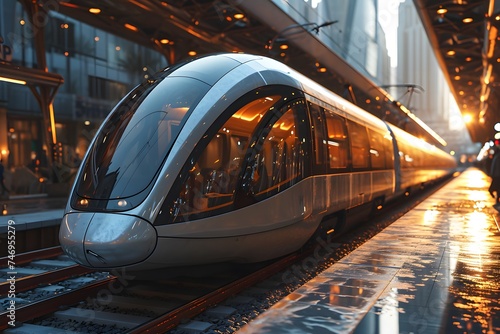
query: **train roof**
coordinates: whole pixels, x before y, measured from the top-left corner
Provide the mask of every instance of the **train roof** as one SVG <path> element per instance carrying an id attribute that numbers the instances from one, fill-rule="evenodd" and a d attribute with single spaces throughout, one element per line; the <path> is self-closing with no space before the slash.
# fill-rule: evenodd
<path id="1" fill-rule="evenodd" d="M 192 64 L 187 64 L 174 71 L 170 76 L 184 76 L 195 77 L 213 86 L 225 75 L 231 72 L 236 71 L 240 73 L 242 81 L 253 73 L 258 73 L 262 80 L 261 84 L 284 84 L 299 89 L 304 92 L 309 100 L 327 109 L 334 110 L 341 115 L 347 118 L 370 127 L 385 128 L 384 122 L 379 118 L 362 109 L 286 65 L 274 59 L 263 56 L 238 53 L 225 53 L 221 54 L 208 55 L 193 61 Z M 247 65 L 251 70 L 245 71 L 238 67 L 241 65 Z"/>

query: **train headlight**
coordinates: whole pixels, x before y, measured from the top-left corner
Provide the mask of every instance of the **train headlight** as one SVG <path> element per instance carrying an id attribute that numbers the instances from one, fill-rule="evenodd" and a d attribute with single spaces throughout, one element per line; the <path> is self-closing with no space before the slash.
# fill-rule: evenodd
<path id="1" fill-rule="evenodd" d="M 128 203 L 127 202 L 126 200 L 119 200 L 117 203 L 118 207 L 126 207 Z"/>
<path id="2" fill-rule="evenodd" d="M 89 203 L 87 199 L 83 198 L 79 200 L 78 203 L 81 207 L 87 207 Z"/>

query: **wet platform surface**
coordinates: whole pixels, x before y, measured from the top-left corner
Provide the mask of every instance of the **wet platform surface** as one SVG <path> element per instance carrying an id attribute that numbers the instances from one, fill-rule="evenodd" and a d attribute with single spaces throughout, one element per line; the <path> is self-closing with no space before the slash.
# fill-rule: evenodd
<path id="1" fill-rule="evenodd" d="M 237 333 L 453 333 L 500 333 L 500 235 L 499 228 L 500 214 L 492 207 L 494 200 L 487 190 L 491 180 L 480 170 L 471 168 L 461 174 L 373 238 L 292 293 L 244 327 Z"/>

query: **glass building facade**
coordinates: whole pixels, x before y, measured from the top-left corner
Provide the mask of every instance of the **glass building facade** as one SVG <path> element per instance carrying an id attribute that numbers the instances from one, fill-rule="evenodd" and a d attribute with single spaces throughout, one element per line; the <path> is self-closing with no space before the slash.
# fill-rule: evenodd
<path id="1" fill-rule="evenodd" d="M 377 19 L 379 7 L 379 0 L 273 0 L 273 2 L 292 18 L 300 24 L 305 24 L 313 22 L 319 25 L 326 23 L 332 23 L 320 28 L 317 35 L 321 42 L 352 66 L 363 75 L 379 85 L 385 85 L 390 83 L 390 60 L 387 53 L 385 36 Z"/>
<path id="2" fill-rule="evenodd" d="M 40 24 L 43 29 L 32 25 L 20 1 L 14 0 L 1 0 L 0 5 L 0 35 L 3 39 L 0 44 L 9 46 L 13 51 L 8 63 L 27 68 L 39 68 L 35 48 L 35 35 L 39 30 L 44 32 L 47 68 L 49 72 L 58 74 L 64 78 L 64 83 L 57 91 L 54 102 L 56 136 L 60 147 L 62 164 L 66 170 L 73 170 L 78 167 L 96 131 L 115 104 L 130 90 L 150 75 L 169 64 L 163 55 L 152 49 L 115 35 L 58 13 L 56 7 L 48 13 L 48 17 Z M 385 44 L 385 37 L 377 21 L 378 0 L 270 0 L 299 25 L 314 23 L 320 25 L 326 23 L 316 34 L 320 41 L 364 76 L 380 86 L 390 82 L 390 63 Z M 0 152 L 4 165 L 13 173 L 20 169 L 30 170 L 38 177 L 46 176 L 51 171 L 45 171 L 47 147 L 43 138 L 44 132 L 41 108 L 32 91 L 26 86 L 0 81 Z M 15 192 L 14 177 L 9 180 Z"/>
<path id="3" fill-rule="evenodd" d="M 64 79 L 64 84 L 58 89 L 54 102 L 57 138 L 61 145 L 63 164 L 69 168 L 77 167 L 95 132 L 114 105 L 130 90 L 150 75 L 167 65 L 165 58 L 158 52 L 60 14 L 55 11 L 50 11 L 47 21 L 43 22 L 48 72 L 60 74 Z M 28 87 L 0 81 L 0 106 L 4 113 L 2 129 L 7 131 L 7 142 L 8 150 L 2 147 L 4 164 L 12 170 L 26 166 L 34 171 L 36 166 L 43 167 L 47 149 L 42 141 L 42 116 L 39 105 L 34 95 Z M 3 38 L 3 43 L 12 49 L 11 64 L 29 68 L 37 68 L 37 63 L 33 35 L 39 31 L 29 23 L 27 14 L 20 3 L 15 0 L 3 0 L 0 4 L 0 34 Z"/>

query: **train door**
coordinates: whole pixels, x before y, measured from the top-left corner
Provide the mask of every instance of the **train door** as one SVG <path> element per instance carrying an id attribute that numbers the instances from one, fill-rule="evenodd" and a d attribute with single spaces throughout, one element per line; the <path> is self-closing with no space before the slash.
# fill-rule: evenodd
<path id="1" fill-rule="evenodd" d="M 349 158 L 349 143 L 345 117 L 340 116 L 331 110 L 324 110 L 327 135 L 326 141 L 327 155 L 327 163 L 328 181 L 330 201 L 329 206 L 332 207 L 344 208 L 349 206 L 350 200 L 350 187 Z"/>
<path id="2" fill-rule="evenodd" d="M 350 142 L 350 147 L 352 162 L 351 185 L 351 207 L 353 207 L 367 202 L 371 200 L 372 194 L 370 155 L 370 145 L 367 132 L 366 127 L 348 119 L 347 123 Z"/>
<path id="3" fill-rule="evenodd" d="M 392 143 L 391 141 L 392 151 L 392 157 L 393 164 L 388 164 L 388 165 L 393 167 L 394 169 L 394 179 L 395 177 L 394 185 L 394 189 L 395 193 L 399 193 L 401 189 L 401 167 L 398 144 L 394 134 L 390 126 L 386 123 L 387 128 L 389 131 L 391 137 Z"/>

